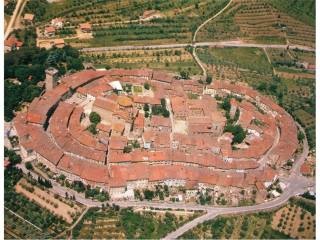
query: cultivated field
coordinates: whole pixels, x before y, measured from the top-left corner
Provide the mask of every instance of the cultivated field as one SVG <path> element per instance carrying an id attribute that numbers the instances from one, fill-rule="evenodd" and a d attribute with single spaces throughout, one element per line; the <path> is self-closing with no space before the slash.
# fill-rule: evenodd
<path id="1" fill-rule="evenodd" d="M 120 210 L 117 206 L 112 207 L 108 207 L 101 209 L 97 209 L 93 208 L 89 210 L 77 226 L 74 228 L 72 237 L 78 239 L 104 239 L 108 238 L 117 239 L 158 239 L 165 236 L 168 232 L 172 231 L 186 222 L 189 221 L 201 213 L 174 214 L 164 211 L 141 211 L 141 209 L 136 211 L 129 208 Z"/>
<path id="2" fill-rule="evenodd" d="M 290 205 L 283 208 L 278 211 L 274 214 L 272 224 L 272 228 L 279 231 L 284 233 L 294 238 L 301 239 L 313 239 L 315 236 L 315 216 L 298 206 L 294 205 Z"/>
<path id="3" fill-rule="evenodd" d="M 93 63 L 99 68 L 111 67 L 112 68 L 124 68 L 129 69 L 140 68 L 144 68 L 161 69 L 176 72 L 184 71 L 189 72 L 190 75 L 194 75 L 201 74 L 201 70 L 194 60 L 192 56 L 188 51 L 183 48 L 176 49 L 170 49 L 148 50 L 115 51 L 111 51 L 88 53 L 82 53 L 82 56 L 85 62 L 89 62 Z"/>
<path id="4" fill-rule="evenodd" d="M 81 208 L 75 205 L 71 206 L 57 198 L 54 197 L 53 194 L 48 191 L 45 191 L 35 186 L 33 186 L 29 183 L 23 177 L 18 183 L 15 188 L 17 193 L 23 194 L 25 196 L 30 200 L 35 202 L 41 206 L 47 209 L 54 214 L 62 217 L 67 223 L 71 224 L 76 216 L 80 215 L 81 211 L 82 211 Z"/>
<path id="5" fill-rule="evenodd" d="M 273 212 L 264 212 L 237 216 L 219 217 L 213 220 L 208 221 L 194 228 L 180 237 L 183 239 L 285 239 L 296 238 L 311 239 L 315 238 L 315 202 L 313 201 L 302 199 L 293 199 L 290 203 L 278 210 Z"/>

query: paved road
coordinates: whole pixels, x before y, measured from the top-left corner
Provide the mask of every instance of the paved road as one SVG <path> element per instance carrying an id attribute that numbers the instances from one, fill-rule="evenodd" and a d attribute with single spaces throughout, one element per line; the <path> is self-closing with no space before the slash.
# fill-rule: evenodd
<path id="1" fill-rule="evenodd" d="M 136 45 L 119 46 L 105 47 L 83 48 L 79 51 L 86 52 L 91 52 L 110 51 L 129 50 L 150 49 L 154 49 L 177 48 L 184 48 L 188 46 L 199 47 L 246 47 L 265 48 L 269 48 L 286 49 L 289 45 L 274 44 L 267 44 L 249 43 L 241 41 L 221 41 L 219 42 L 198 42 L 193 44 L 191 43 L 172 44 L 152 45 L 140 45 L 134 46 Z M 290 49 L 295 49 L 295 48 L 306 51 L 314 52 L 315 49 L 307 46 L 299 45 L 290 45 Z"/>
<path id="2" fill-rule="evenodd" d="M 269 210 L 280 206 L 286 203 L 290 197 L 303 193 L 315 185 L 314 180 L 301 176 L 299 170 L 301 165 L 308 155 L 309 149 L 306 137 L 303 143 L 303 151 L 295 161 L 290 176 L 286 178 L 282 176 L 282 180 L 287 183 L 287 187 L 281 195 L 281 196 L 271 201 L 252 206 L 236 207 L 223 207 L 205 206 L 194 204 L 157 202 L 139 201 L 109 201 L 108 204 L 116 204 L 122 207 L 150 207 L 164 209 L 174 209 L 197 210 L 202 210 L 207 212 L 206 214 L 189 222 L 167 236 L 166 239 L 174 239 L 201 223 L 214 218 L 219 215 L 245 213 Z M 77 201 L 89 207 L 99 207 L 103 204 L 97 201 L 85 198 L 84 194 L 75 192 L 76 191 L 63 187 L 56 182 L 52 181 L 53 186 L 50 191 L 64 197 L 66 192 L 70 195 L 74 195 Z M 18 167 L 22 169 L 24 173 L 29 173 L 35 178 L 39 177 L 36 173 L 28 171 L 23 164 L 19 164 Z"/>
<path id="3" fill-rule="evenodd" d="M 20 11 L 19 11 L 23 5 L 24 1 L 25 0 L 18 0 L 16 4 L 15 10 L 14 11 L 12 17 L 11 17 L 6 30 L 4 35 L 4 39 L 7 39 L 9 36 L 14 27 L 15 21 L 16 23 L 17 15 L 18 15 Z M 22 10 L 21 11 L 22 13 Z"/>

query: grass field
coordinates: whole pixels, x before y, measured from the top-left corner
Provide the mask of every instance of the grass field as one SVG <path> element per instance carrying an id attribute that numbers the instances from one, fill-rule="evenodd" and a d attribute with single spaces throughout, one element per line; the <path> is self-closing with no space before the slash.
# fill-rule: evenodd
<path id="1" fill-rule="evenodd" d="M 180 237 L 183 239 L 283 239 L 300 238 L 311 239 L 315 238 L 315 216 L 314 211 L 316 203 L 308 202 L 310 200 L 304 200 L 300 199 L 292 201 L 289 204 L 273 212 L 268 212 L 235 216 L 221 217 L 206 222 L 192 229 Z"/>

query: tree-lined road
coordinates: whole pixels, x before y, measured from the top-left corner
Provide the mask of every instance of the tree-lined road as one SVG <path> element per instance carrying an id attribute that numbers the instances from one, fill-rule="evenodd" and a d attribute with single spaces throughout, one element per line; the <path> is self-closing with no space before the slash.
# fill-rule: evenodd
<path id="1" fill-rule="evenodd" d="M 103 47 L 83 48 L 79 50 L 82 52 L 97 52 L 110 51 L 133 50 L 140 50 L 155 49 L 178 48 L 184 48 L 189 46 L 198 47 L 245 47 L 262 48 L 266 48 L 287 49 L 288 47 L 291 49 L 297 49 L 311 52 L 315 52 L 315 49 L 307 46 L 299 45 L 272 44 L 267 44 L 249 43 L 241 41 L 222 41 L 220 42 L 198 42 L 193 44 L 191 43 L 172 44 L 152 45 L 140 45 L 117 46 Z"/>
<path id="2" fill-rule="evenodd" d="M 14 28 L 16 23 L 16 20 L 19 19 L 19 16 L 22 12 L 26 2 L 25 0 L 18 0 L 16 4 L 16 6 L 12 15 L 5 31 L 4 37 L 5 41 L 9 36 L 11 32 Z"/>

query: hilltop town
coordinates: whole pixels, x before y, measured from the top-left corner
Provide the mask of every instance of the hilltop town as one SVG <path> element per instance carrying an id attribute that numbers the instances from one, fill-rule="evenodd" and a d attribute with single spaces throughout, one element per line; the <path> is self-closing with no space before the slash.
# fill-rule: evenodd
<path id="1" fill-rule="evenodd" d="M 33 100 L 27 111 L 18 114 L 14 120 L 14 128 L 19 138 L 22 157 L 29 161 L 36 159 L 48 167 L 53 173 L 65 175 L 69 181 L 79 180 L 94 187 L 99 187 L 108 191 L 112 198 L 134 199 L 135 192 L 147 188 L 154 190 L 157 185 L 167 185 L 174 194 L 169 198 L 189 199 L 198 197 L 199 191 L 211 190 L 214 198 L 222 197 L 226 203 L 238 205 L 241 191 L 243 199 L 261 202 L 279 195 L 285 189 L 283 184 L 272 188 L 279 176 L 285 171 L 281 168 L 294 159 L 294 155 L 298 147 L 297 128 L 292 118 L 280 107 L 270 99 L 261 95 L 249 87 L 239 84 L 216 81 L 204 87 L 197 80 L 182 80 L 169 73 L 149 70 L 115 70 L 103 71 L 85 70 L 59 79 L 55 78 L 58 70 L 51 68 L 46 71 L 46 92 L 41 96 Z M 184 192 L 176 190 L 183 186 Z"/>

